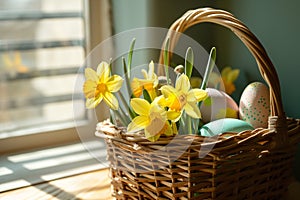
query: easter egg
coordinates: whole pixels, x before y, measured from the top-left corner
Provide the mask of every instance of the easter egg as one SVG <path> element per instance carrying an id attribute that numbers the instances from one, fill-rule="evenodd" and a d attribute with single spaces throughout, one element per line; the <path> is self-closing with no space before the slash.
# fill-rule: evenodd
<path id="1" fill-rule="evenodd" d="M 206 136 L 210 137 L 218 135 L 222 133 L 229 132 L 237 133 L 248 130 L 254 130 L 254 127 L 252 126 L 248 123 L 242 120 L 238 119 L 228 118 L 223 118 L 225 119 L 221 119 L 210 122 L 206 124 L 201 127 L 200 132 L 201 136 Z"/>
<path id="2" fill-rule="evenodd" d="M 208 94 L 208 97 L 201 103 L 200 112 L 201 110 L 202 120 L 205 123 L 219 119 L 226 118 L 238 118 L 238 106 L 234 100 L 228 95 L 224 92 L 213 88 L 207 88 L 206 90 Z"/>
<path id="3" fill-rule="evenodd" d="M 249 123 L 255 128 L 267 128 L 268 126 L 268 118 L 270 114 L 270 96 L 268 87 L 264 84 L 260 82 L 254 82 L 250 84 L 244 89 L 244 90 L 241 96 L 239 106 L 239 118 Z"/>

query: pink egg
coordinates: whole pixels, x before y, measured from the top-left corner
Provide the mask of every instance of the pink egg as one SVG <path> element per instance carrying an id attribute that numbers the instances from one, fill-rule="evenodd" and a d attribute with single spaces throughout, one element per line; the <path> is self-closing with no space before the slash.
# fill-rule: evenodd
<path id="1" fill-rule="evenodd" d="M 250 124 L 255 128 L 267 128 L 268 126 L 268 118 L 270 114 L 270 96 L 268 87 L 264 84 L 259 82 L 254 82 L 250 84 L 244 89 L 244 90 L 241 96 L 239 106 L 239 117 Z"/>
<path id="2" fill-rule="evenodd" d="M 202 102 L 200 109 L 202 116 L 202 120 L 205 124 L 206 123 L 219 119 L 226 118 L 238 118 L 238 106 L 236 103 L 229 95 L 222 91 L 212 88 L 208 88 L 205 90 L 209 93 L 207 99 Z"/>

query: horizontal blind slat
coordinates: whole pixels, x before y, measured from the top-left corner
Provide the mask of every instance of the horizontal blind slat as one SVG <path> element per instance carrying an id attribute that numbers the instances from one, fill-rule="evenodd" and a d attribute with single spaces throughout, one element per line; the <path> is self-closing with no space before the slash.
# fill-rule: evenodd
<path id="1" fill-rule="evenodd" d="M 21 107 L 35 106 L 49 104 L 49 103 L 53 103 L 69 101 L 76 100 L 80 100 L 84 99 L 84 98 L 83 94 L 77 93 L 73 94 L 68 94 L 51 96 L 47 97 L 43 96 L 39 97 L 33 97 L 26 99 L 18 100 L 20 99 L 12 99 L 8 101 L 0 101 L 0 107 L 7 109 L 13 109 Z"/>
<path id="2" fill-rule="evenodd" d="M 30 12 L 9 12 L 1 11 L 0 14 L 0 21 L 20 20 L 39 20 L 44 19 L 63 18 L 83 18 L 83 13 L 81 12 L 68 12 L 50 13 L 40 12 L 36 11 Z"/>
<path id="3" fill-rule="evenodd" d="M 75 40 L 55 41 L 0 41 L 0 52 L 10 51 L 21 50 L 29 50 L 45 48 L 54 48 L 63 47 L 76 46 L 80 46 L 85 47 L 85 41 L 82 39 L 75 39 Z"/>
<path id="4" fill-rule="evenodd" d="M 62 75 L 68 75 L 73 74 L 82 73 L 82 69 L 81 71 L 79 67 L 69 67 L 63 66 L 67 68 L 53 69 L 52 70 L 50 66 L 49 68 L 51 69 L 39 70 L 40 71 L 33 71 L 26 73 L 18 73 L 13 76 L 10 76 L 8 73 L 0 74 L 0 81 L 11 81 L 29 79 L 41 77 L 46 77 Z"/>

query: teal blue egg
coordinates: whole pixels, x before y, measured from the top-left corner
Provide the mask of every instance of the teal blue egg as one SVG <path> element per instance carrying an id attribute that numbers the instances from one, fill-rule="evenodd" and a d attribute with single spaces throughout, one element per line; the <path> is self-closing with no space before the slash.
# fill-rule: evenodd
<path id="1" fill-rule="evenodd" d="M 230 118 L 223 118 L 225 119 L 221 119 L 210 122 L 202 126 L 200 130 L 200 135 L 202 136 L 206 136 L 210 137 L 218 135 L 222 133 L 228 132 L 232 132 L 237 133 L 248 130 L 254 130 L 253 126 L 246 122 L 242 120 Z"/>

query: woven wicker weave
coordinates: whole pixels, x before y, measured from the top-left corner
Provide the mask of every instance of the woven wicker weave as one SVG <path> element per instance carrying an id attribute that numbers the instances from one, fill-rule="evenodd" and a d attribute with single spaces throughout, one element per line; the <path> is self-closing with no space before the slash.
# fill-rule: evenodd
<path id="1" fill-rule="evenodd" d="M 181 33 L 193 25 L 203 22 L 210 22 L 222 25 L 232 30 L 245 44 L 256 60 L 262 76 L 270 87 L 271 118 L 270 116 L 268 129 L 259 128 L 252 131 L 245 131 L 238 134 L 232 134 L 226 133 L 216 138 L 209 138 L 193 135 L 178 135 L 174 137 L 162 137 L 156 142 L 149 142 L 143 137 L 143 133 L 127 133 L 125 128 L 120 128 L 106 121 L 97 125 L 97 135 L 106 139 L 108 158 L 110 165 L 111 174 L 114 196 L 118 199 L 223 199 L 281 199 L 285 192 L 292 176 L 292 167 L 296 146 L 300 139 L 300 120 L 286 118 L 283 109 L 278 78 L 274 67 L 262 45 L 243 23 L 238 20 L 231 14 L 225 11 L 207 8 L 188 11 L 170 27 L 168 35 L 170 39 L 170 52 L 174 47 Z"/>

